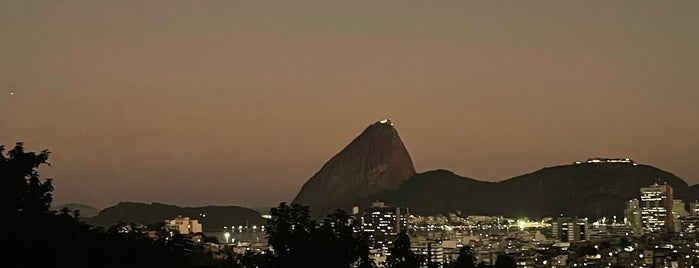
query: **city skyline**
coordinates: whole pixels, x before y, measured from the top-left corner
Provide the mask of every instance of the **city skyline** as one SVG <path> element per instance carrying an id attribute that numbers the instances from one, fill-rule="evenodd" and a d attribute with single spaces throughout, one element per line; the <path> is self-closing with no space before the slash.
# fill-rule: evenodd
<path id="1" fill-rule="evenodd" d="M 78 202 L 102 208 L 120 201 L 161 202 L 187 206 L 215 204 L 266 206 L 292 200 L 306 181 L 367 126 L 385 117 L 393 120 L 418 172 L 445 168 L 460 175 L 486 181 L 500 181 L 549 166 L 564 165 L 592 157 L 629 158 L 673 173 L 692 185 L 699 183 L 699 143 L 697 117 L 699 51 L 699 3 L 623 1 L 614 2 L 528 3 L 455 2 L 439 5 L 418 2 L 345 4 L 306 0 L 297 4 L 264 2 L 196 3 L 177 1 L 70 3 L 0 1 L 0 143 L 8 147 L 21 140 L 29 150 L 51 149 L 51 167 L 41 169 L 42 176 L 55 178 L 55 204 Z"/>

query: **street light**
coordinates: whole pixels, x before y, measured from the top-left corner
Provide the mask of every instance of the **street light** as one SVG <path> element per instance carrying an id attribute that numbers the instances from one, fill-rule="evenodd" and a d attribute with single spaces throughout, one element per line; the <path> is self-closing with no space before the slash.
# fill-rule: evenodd
<path id="1" fill-rule="evenodd" d="M 226 244 L 228 244 L 230 236 L 230 233 L 228 232 L 226 232 L 224 233 Z"/>

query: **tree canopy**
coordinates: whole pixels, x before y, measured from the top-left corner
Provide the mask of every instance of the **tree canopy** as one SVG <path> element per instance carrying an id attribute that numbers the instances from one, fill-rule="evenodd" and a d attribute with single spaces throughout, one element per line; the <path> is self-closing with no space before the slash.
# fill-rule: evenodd
<path id="1" fill-rule="evenodd" d="M 39 175 L 38 168 L 43 165 L 49 165 L 48 160 L 49 154 L 49 150 L 43 150 L 39 153 L 31 152 L 25 152 L 23 143 L 19 142 L 5 156 L 4 151 L 4 146 L 0 145 L 0 212 L 4 215 L 9 215 L 17 213 L 43 213 L 48 212 L 52 201 L 52 194 L 53 188 L 51 179 L 47 179 L 41 180 Z"/>
<path id="2" fill-rule="evenodd" d="M 405 231 L 401 231 L 393 244 L 393 248 L 389 249 L 389 253 L 384 264 L 388 268 L 415 268 L 420 267 L 421 259 L 416 253 L 411 250 L 411 243 L 410 238 Z"/>
<path id="3" fill-rule="evenodd" d="M 498 268 L 515 268 L 517 267 L 516 262 L 514 258 L 510 256 L 505 254 L 500 254 L 502 255 L 498 255 L 498 256 L 495 263 L 495 267 Z"/>
<path id="4" fill-rule="evenodd" d="M 271 260 L 273 267 L 335 267 L 339 268 L 350 267 L 355 264 L 360 264 L 364 267 L 373 267 L 373 263 L 368 256 L 369 251 L 363 238 L 355 229 L 357 224 L 351 216 L 342 210 L 338 210 L 319 221 L 311 220 L 309 207 L 297 204 L 290 205 L 282 203 L 270 211 L 271 217 L 266 228 L 268 241 L 273 250 L 273 256 Z"/>
<path id="5" fill-rule="evenodd" d="M 465 246 L 460 249 L 459 253 L 459 257 L 458 257 L 456 262 L 453 267 L 456 268 L 474 268 L 476 267 L 475 262 L 475 258 L 473 249 L 469 246 Z"/>
<path id="6" fill-rule="evenodd" d="M 25 151 L 23 143 L 17 143 L 13 149 L 5 153 L 4 147 L 0 145 L 0 225 L 4 229 L 3 242 L 9 246 L 0 251 L 0 266 L 7 267 L 186 267 L 210 266 L 209 258 L 204 251 L 191 244 L 191 240 L 180 237 L 156 240 L 147 237 L 130 226 L 129 232 L 119 232 L 122 228 L 116 226 L 107 230 L 91 226 L 79 221 L 78 212 L 64 211 L 60 213 L 50 211 L 53 187 L 51 179 L 41 178 L 38 169 L 43 165 L 48 165 L 49 150 L 42 150 L 40 153 Z"/>

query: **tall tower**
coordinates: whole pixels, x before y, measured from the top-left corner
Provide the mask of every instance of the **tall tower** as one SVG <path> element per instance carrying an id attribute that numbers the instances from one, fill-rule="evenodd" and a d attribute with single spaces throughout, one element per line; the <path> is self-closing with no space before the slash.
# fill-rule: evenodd
<path id="1" fill-rule="evenodd" d="M 642 215 L 639 199 L 635 198 L 630 200 L 626 203 L 626 207 L 624 211 L 625 218 L 624 219 L 625 224 L 631 225 L 633 232 L 633 234 L 639 236 L 643 234 Z"/>
<path id="2" fill-rule="evenodd" d="M 656 183 L 648 187 L 640 188 L 641 200 L 640 204 L 641 208 L 641 219 L 644 233 L 660 233 L 673 232 L 674 229 L 672 212 L 673 204 L 673 191 L 671 186 L 667 183 L 660 185 Z"/>

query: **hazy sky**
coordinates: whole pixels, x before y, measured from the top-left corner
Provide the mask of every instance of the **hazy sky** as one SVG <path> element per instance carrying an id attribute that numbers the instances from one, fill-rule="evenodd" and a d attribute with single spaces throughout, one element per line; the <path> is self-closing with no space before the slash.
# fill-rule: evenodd
<path id="1" fill-rule="evenodd" d="M 368 125 L 386 116 L 393 120 L 419 172 L 442 168 L 476 179 L 498 181 L 549 166 L 565 164 L 595 156 L 626 157 L 667 170 L 696 185 L 699 181 L 699 1 L 340 1 L 0 1 L 0 145 L 24 141 L 29 150 L 51 149 L 50 166 L 41 173 L 55 179 L 55 203 L 80 202 L 103 208 L 119 201 L 162 202 L 180 205 L 232 204 L 250 206 L 274 205 L 293 198 L 303 183 Z"/>

